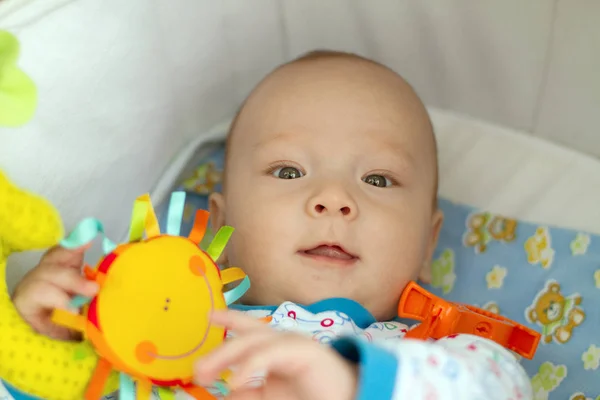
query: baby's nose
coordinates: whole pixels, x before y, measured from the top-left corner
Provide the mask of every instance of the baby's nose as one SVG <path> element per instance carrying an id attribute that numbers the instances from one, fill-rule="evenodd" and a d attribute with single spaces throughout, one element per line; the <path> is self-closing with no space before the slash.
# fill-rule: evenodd
<path id="1" fill-rule="evenodd" d="M 358 213 L 358 207 L 351 197 L 347 194 L 340 191 L 329 191 L 315 196 L 310 199 L 307 205 L 307 212 L 313 217 L 336 216 L 340 216 L 346 219 L 352 219 L 356 217 Z"/>
<path id="2" fill-rule="evenodd" d="M 329 210 L 325 205 L 321 204 L 317 204 L 314 207 L 316 215 L 317 214 L 329 213 Z M 339 209 L 339 212 L 344 216 L 349 215 L 352 211 L 350 207 L 348 206 L 344 206 Z M 335 208 L 333 211 L 335 212 Z"/>

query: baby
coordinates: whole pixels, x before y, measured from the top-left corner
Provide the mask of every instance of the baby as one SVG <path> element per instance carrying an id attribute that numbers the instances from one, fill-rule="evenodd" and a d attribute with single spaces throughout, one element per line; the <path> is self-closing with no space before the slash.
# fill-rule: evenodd
<path id="1" fill-rule="evenodd" d="M 408 327 L 396 321 L 398 300 L 410 280 L 429 281 L 431 259 L 444 216 L 437 207 L 437 150 L 428 112 L 411 87 L 393 71 L 377 63 L 352 54 L 322 51 L 309 53 L 272 71 L 250 94 L 233 123 L 228 137 L 223 192 L 210 195 L 211 226 L 233 225 L 235 232 L 219 263 L 243 268 L 253 283 L 237 310 L 214 314 L 213 321 L 234 331 L 235 337 L 204 358 L 196 366 L 196 381 L 209 387 L 224 369 L 234 366 L 231 399 L 303 399 L 307 400 L 398 399 L 524 399 L 532 397 L 528 377 L 511 353 L 490 341 L 465 334 L 434 341 L 401 340 Z M 40 332 L 67 340 L 72 333 L 52 325 L 48 317 L 52 308 L 65 308 L 72 294 L 93 295 L 97 288 L 79 276 L 84 250 L 72 251 L 56 248 L 48 252 L 17 288 L 13 301 L 25 319 Z M 257 320 L 270 315 L 269 325 Z"/>

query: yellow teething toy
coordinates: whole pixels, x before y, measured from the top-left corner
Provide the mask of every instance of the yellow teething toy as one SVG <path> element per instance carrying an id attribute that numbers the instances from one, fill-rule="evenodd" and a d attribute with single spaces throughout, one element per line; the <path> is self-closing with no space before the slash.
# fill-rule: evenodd
<path id="1" fill-rule="evenodd" d="M 91 358 L 75 363 L 71 362 L 77 349 L 77 343 L 55 341 L 36 333 L 28 324 L 23 321 L 11 302 L 6 285 L 7 257 L 13 252 L 45 248 L 57 244 L 63 235 L 63 228 L 59 215 L 47 201 L 17 188 L 0 172 L 0 352 L 0 376 L 10 389 L 14 388 L 45 399 L 81 399 L 71 393 L 78 390 L 83 392 L 96 361 Z"/>

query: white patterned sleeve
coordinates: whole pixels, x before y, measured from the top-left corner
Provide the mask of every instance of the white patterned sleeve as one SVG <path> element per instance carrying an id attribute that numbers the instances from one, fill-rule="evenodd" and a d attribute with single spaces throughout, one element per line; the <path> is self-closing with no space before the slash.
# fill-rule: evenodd
<path id="1" fill-rule="evenodd" d="M 428 342 L 410 339 L 378 341 L 372 343 L 357 337 L 340 338 L 332 343 L 332 347 L 348 360 L 359 364 L 359 384 L 356 400 L 403 400 L 407 399 L 416 400 L 503 400 L 532 399 L 532 391 L 527 374 L 512 353 L 491 341 L 470 335 L 457 335 L 434 342 Z"/>

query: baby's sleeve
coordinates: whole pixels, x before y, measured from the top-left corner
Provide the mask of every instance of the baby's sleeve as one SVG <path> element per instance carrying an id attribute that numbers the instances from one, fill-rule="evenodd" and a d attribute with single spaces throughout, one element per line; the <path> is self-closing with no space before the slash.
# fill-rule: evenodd
<path id="1" fill-rule="evenodd" d="M 487 399 L 491 400 L 528 399 L 532 398 L 530 382 L 525 371 L 512 353 L 491 341 L 471 335 L 458 335 L 433 342 L 407 339 L 371 342 L 359 337 L 340 338 L 332 343 L 332 347 L 346 359 L 359 365 L 359 376 L 356 400 L 401 400 L 405 399 L 418 400 L 422 399 L 449 400 L 474 400 Z"/>

